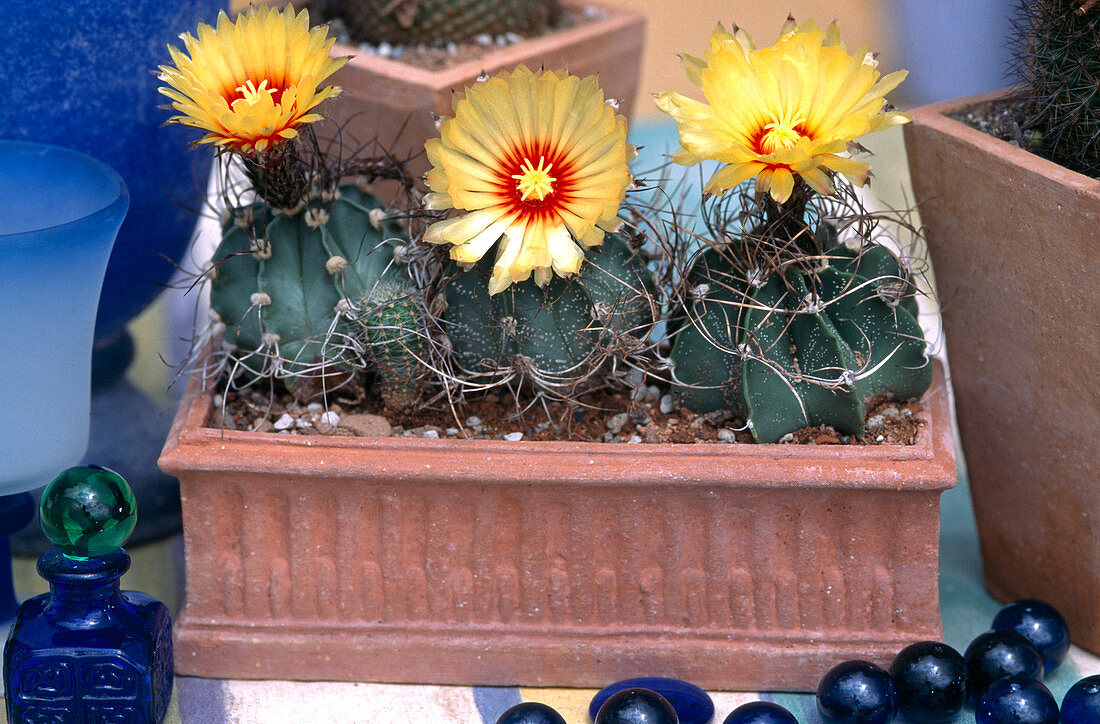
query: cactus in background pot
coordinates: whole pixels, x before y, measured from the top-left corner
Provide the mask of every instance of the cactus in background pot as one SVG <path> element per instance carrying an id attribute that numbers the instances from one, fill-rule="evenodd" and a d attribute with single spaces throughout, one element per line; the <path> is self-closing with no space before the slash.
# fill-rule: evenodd
<path id="1" fill-rule="evenodd" d="M 861 186 L 870 175 L 867 164 L 838 155 L 860 136 L 909 120 L 904 114 L 885 110 L 883 96 L 904 78 L 903 71 L 880 79 L 876 61 L 862 47 L 851 57 L 840 42 L 835 24 L 823 33 L 812 22 L 799 26 L 790 20 L 773 46 L 756 51 L 746 32 L 716 30 L 704 60 L 684 55 L 684 69 L 712 106 L 667 91 L 657 96 L 658 106 L 678 120 L 682 148 L 672 159 L 688 166 L 709 158 L 726 162 L 709 180 L 704 192 L 718 196 L 755 177 L 755 192 L 745 190 L 745 204 L 715 203 L 709 207 L 710 241 L 685 272 L 682 320 L 675 330 L 672 354 L 675 397 L 699 413 L 727 407 L 743 416 L 757 441 L 773 442 L 802 427 L 827 424 L 846 434 L 861 434 L 867 404 L 877 397 L 917 398 L 931 383 L 931 368 L 913 306 L 911 273 L 893 253 L 874 242 L 875 224 L 848 187 L 839 186 L 836 173 Z M 848 243 L 837 243 L 839 227 Z"/>
<path id="2" fill-rule="evenodd" d="M 480 35 L 498 36 L 508 33 L 531 35 L 541 32 L 550 21 L 555 5 L 549 0 L 330 0 L 328 8 L 331 15 L 343 18 L 351 36 L 355 41 L 376 44 L 385 42 L 394 45 L 417 45 L 441 41 L 454 42 L 470 41 Z"/>
<path id="3" fill-rule="evenodd" d="M 1015 63 L 1028 116 L 1020 126 L 1032 135 L 1032 149 L 1058 163 L 1089 176 L 1100 178 L 1100 3 L 1096 0 L 1023 0 L 1019 6 L 1015 44 Z"/>

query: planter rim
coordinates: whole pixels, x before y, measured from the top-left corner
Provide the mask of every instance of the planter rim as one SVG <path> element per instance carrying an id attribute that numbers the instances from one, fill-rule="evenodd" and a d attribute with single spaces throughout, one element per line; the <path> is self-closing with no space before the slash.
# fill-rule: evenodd
<path id="1" fill-rule="evenodd" d="M 995 156 L 999 156 L 1016 165 L 1024 167 L 1037 174 L 1054 179 L 1077 192 L 1100 199 L 1100 179 L 1094 179 L 1066 168 L 1054 162 L 953 119 L 948 114 L 982 103 L 1006 97 L 1012 88 L 1003 89 L 939 102 L 906 111 L 913 117 L 913 125 L 922 125 L 959 138 Z M 908 124 L 902 128 L 908 129 Z"/>
<path id="2" fill-rule="evenodd" d="M 597 3 L 564 2 L 567 6 L 575 8 L 594 7 L 604 13 L 603 17 L 592 18 L 564 30 L 532 38 L 513 45 L 492 50 L 483 57 L 459 63 L 437 70 L 430 70 L 380 56 L 366 54 L 354 45 L 335 43 L 330 54 L 334 56 L 349 56 L 348 66 L 370 68 L 372 72 L 389 79 L 439 90 L 459 90 L 471 80 L 485 73 L 492 73 L 502 68 L 526 61 L 530 57 L 567 45 L 571 45 L 628 28 L 644 22 L 644 15 L 637 10 Z"/>
<path id="3" fill-rule="evenodd" d="M 443 483 L 508 483 L 618 486 L 663 485 L 697 485 L 721 487 L 804 487 L 881 489 L 924 491 L 950 489 L 957 482 L 952 428 L 942 368 L 937 361 L 931 388 L 923 399 L 925 420 L 915 445 L 835 446 L 763 444 L 646 444 L 448 439 L 304 436 L 225 430 L 203 426 L 213 408 L 214 389 L 201 390 L 201 382 L 193 377 L 185 393 L 158 464 L 169 475 L 184 470 L 222 470 L 290 476 L 306 473 L 327 478 L 387 480 L 434 480 Z"/>

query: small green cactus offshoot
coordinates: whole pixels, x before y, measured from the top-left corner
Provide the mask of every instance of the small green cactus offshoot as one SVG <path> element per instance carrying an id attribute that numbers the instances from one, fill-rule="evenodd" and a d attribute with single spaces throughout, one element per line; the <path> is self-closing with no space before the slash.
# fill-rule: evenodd
<path id="1" fill-rule="evenodd" d="M 1056 162 L 1089 176 L 1100 178 L 1100 3 L 1096 0 L 1022 0 L 1019 6 L 1015 44 L 1015 64 L 1029 116 L 1021 126 L 1034 140 L 1034 150 Z"/>
<path id="2" fill-rule="evenodd" d="M 403 280 L 389 278 L 381 281 L 375 289 L 367 291 L 359 300 L 360 314 L 359 321 L 363 328 L 367 350 L 379 379 L 379 390 L 386 408 L 395 411 L 404 411 L 413 408 L 420 400 L 428 370 L 426 361 L 428 357 L 426 339 L 422 330 L 422 312 L 411 287 Z"/>
<path id="3" fill-rule="evenodd" d="M 463 42 L 472 40 L 481 35 L 497 36 L 509 33 L 529 35 L 540 33 L 549 22 L 554 9 L 552 0 L 332 0 L 329 5 L 330 14 L 343 19 L 355 41 L 379 44 L 383 42 L 395 45 L 413 45 L 437 42 Z"/>
<path id="4" fill-rule="evenodd" d="M 401 269 L 393 264 L 394 251 L 408 239 L 397 225 L 385 220 L 385 210 L 374 196 L 354 184 L 346 184 L 324 197 L 316 197 L 299 210 L 277 211 L 261 201 L 236 211 L 224 227 L 222 240 L 212 259 L 211 307 L 226 327 L 224 342 L 236 348 L 237 362 L 257 375 L 282 378 L 292 387 L 299 378 L 363 367 L 373 360 L 383 378 L 388 370 L 398 368 L 388 347 L 383 359 L 370 356 L 375 347 L 369 344 L 365 355 L 359 339 L 358 309 L 372 309 L 375 314 L 385 306 L 373 295 L 380 289 L 388 292 L 404 282 Z"/>
<path id="5" fill-rule="evenodd" d="M 865 240 L 856 252 L 837 242 L 834 228 L 820 221 L 814 229 L 804 223 L 799 240 L 773 237 L 791 230 L 790 218 L 781 225 L 759 226 L 731 242 L 714 244 L 697 255 L 684 279 L 688 303 L 683 319 L 673 334 L 674 402 L 700 413 L 726 408 L 747 421 L 756 441 L 774 443 L 788 433 L 807 426 L 830 425 L 845 434 L 862 434 L 867 404 L 879 397 L 918 398 L 931 383 L 931 368 L 916 311 L 913 286 L 908 269 L 886 248 Z"/>
<path id="6" fill-rule="evenodd" d="M 515 380 L 528 380 L 538 390 L 568 397 L 597 382 L 607 372 L 628 372 L 617 364 L 646 351 L 657 311 L 649 272 L 640 253 L 620 234 L 607 234 L 600 249 L 590 251 L 580 273 L 572 279 L 553 278 L 542 290 L 530 280 L 516 283 L 497 295 L 489 296 L 486 283 L 494 260 L 486 258 L 469 271 L 455 273 L 444 288 L 447 302 L 445 321 L 457 375 L 476 385 L 512 384 Z"/>

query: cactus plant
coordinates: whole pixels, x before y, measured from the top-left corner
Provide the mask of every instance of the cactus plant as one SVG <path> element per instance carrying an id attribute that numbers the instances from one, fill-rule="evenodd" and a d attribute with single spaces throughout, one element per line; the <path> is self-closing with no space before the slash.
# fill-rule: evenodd
<path id="1" fill-rule="evenodd" d="M 422 44 L 438 41 L 463 42 L 485 34 L 495 36 L 511 32 L 526 35 L 539 33 L 550 20 L 554 3 L 547 0 L 334 0 L 329 4 L 332 14 L 343 18 L 353 39 L 376 44 L 384 42 L 397 45 Z"/>
<path id="2" fill-rule="evenodd" d="M 1015 47 L 1015 62 L 1028 115 L 1021 125 L 1033 138 L 1033 149 L 1054 161 L 1087 175 L 1100 178 L 1100 3 L 1095 0 L 1023 0 L 1019 6 Z"/>
<path id="3" fill-rule="evenodd" d="M 799 26 L 790 18 L 773 46 L 758 51 L 745 31 L 715 30 L 705 60 L 684 56 L 684 70 L 713 106 L 668 91 L 657 95 L 657 105 L 678 120 L 682 149 L 671 158 L 688 166 L 710 158 L 724 163 L 703 190 L 717 197 L 755 177 L 755 189 L 735 192 L 742 205 L 719 202 L 704 206 L 710 234 L 708 245 L 685 271 L 682 314 L 671 352 L 675 398 L 700 413 L 728 407 L 742 416 L 758 441 L 773 442 L 802 427 L 827 424 L 844 433 L 861 434 L 868 403 L 880 396 L 916 398 L 931 384 L 931 367 L 920 327 L 916 321 L 910 272 L 893 254 L 872 242 L 876 219 L 863 210 L 855 193 L 835 177 L 842 174 L 850 184 L 863 185 L 869 177 L 869 165 L 837 154 L 855 148 L 858 136 L 908 121 L 908 116 L 891 111 L 883 96 L 904 78 L 904 71 L 881 78 L 873 55 L 862 48 L 849 56 L 834 25 L 822 32 L 812 22 Z M 854 239 L 854 252 L 837 243 L 839 229 Z"/>
<path id="4" fill-rule="evenodd" d="M 407 239 L 398 225 L 384 219 L 382 203 L 356 184 L 343 184 L 327 204 L 318 203 L 290 211 L 276 211 L 262 201 L 236 211 L 224 227 L 222 240 L 213 258 L 210 306 L 226 326 L 225 340 L 246 354 L 255 354 L 266 362 L 264 368 L 254 371 L 294 378 L 362 365 L 359 356 L 374 362 L 385 388 L 410 383 L 409 362 L 398 362 L 396 358 L 406 331 L 417 329 L 415 308 L 410 309 L 408 284 L 393 260 L 395 249 Z M 365 348 L 357 341 L 360 331 L 366 334 Z"/>
<path id="5" fill-rule="evenodd" d="M 768 265 L 775 241 L 765 232 L 745 233 L 738 243 L 707 247 L 692 264 L 686 280 L 695 298 L 675 335 L 671 358 L 675 378 L 674 397 L 678 403 L 701 413 L 727 407 L 747 421 L 756 440 L 771 443 L 799 427 L 827 424 L 846 434 L 861 434 L 868 404 L 881 396 L 916 398 L 931 384 L 931 367 L 916 314 L 915 291 L 909 271 L 888 248 L 871 242 L 854 250 L 836 242 L 835 230 L 821 223 L 815 236 L 828 242 L 820 255 L 804 257 L 816 263 Z"/>
<path id="6" fill-rule="evenodd" d="M 656 314 L 653 285 L 642 256 L 622 234 L 608 234 L 599 253 L 590 256 L 579 274 L 570 279 L 554 278 L 542 290 L 530 280 L 514 284 L 502 293 L 490 295 L 486 281 L 492 269 L 491 259 L 484 259 L 473 269 L 455 274 L 445 285 L 446 308 L 445 321 L 458 374 L 473 383 L 502 384 L 518 378 L 530 380 L 538 390 L 568 396 L 598 380 L 601 373 L 612 371 L 615 362 L 647 349 Z"/>

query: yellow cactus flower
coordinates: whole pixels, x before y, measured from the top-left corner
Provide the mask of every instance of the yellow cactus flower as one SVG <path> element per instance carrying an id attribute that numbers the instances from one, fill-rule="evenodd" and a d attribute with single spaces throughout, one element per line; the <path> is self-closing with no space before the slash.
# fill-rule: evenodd
<path id="1" fill-rule="evenodd" d="M 681 61 L 688 78 L 701 89 L 709 104 L 667 90 L 654 96 L 659 108 L 677 120 L 682 148 L 671 159 L 682 165 L 696 165 L 706 158 L 725 164 L 712 176 L 703 191 L 718 195 L 755 176 L 758 192 L 769 192 L 777 203 L 785 203 L 793 192 L 796 174 L 818 193 L 833 193 L 831 173 L 837 171 L 859 186 L 869 177 L 869 165 L 840 155 L 860 136 L 910 121 L 908 114 L 888 110 L 883 97 L 906 77 L 906 70 L 880 77 L 875 59 L 862 48 L 850 56 L 841 42 L 835 22 L 823 33 L 812 21 L 799 26 L 790 19 L 773 45 L 757 50 L 745 31 L 728 32 L 720 24 L 713 33 L 704 60 L 685 55 Z"/>
<path id="2" fill-rule="evenodd" d="M 181 34 L 184 52 L 170 45 L 168 49 L 174 66 L 160 66 L 160 80 L 169 85 L 158 90 L 172 100 L 171 106 L 180 113 L 168 120 L 207 131 L 200 143 L 211 143 L 246 153 L 260 153 L 298 134 L 298 126 L 320 120 L 322 115 L 311 111 L 324 100 L 341 92 L 335 85 L 318 90 L 318 85 L 344 64 L 347 58 L 329 58 L 334 39 L 328 38 L 326 27 L 310 28 L 307 10 L 296 14 L 291 6 L 280 12 L 261 5 L 239 16 L 234 24 L 223 11 L 218 16 L 216 29 L 204 23 L 198 26 L 197 37 Z"/>
<path id="3" fill-rule="evenodd" d="M 626 144 L 626 121 L 607 104 L 595 77 L 581 79 L 562 71 L 531 71 L 522 65 L 513 72 L 503 71 L 454 96 L 454 116 L 440 121 L 440 137 L 426 142 L 427 156 L 432 166 L 427 176 L 431 191 L 424 199 L 430 209 L 457 209 L 468 213 L 434 223 L 425 231 L 426 242 L 452 245 L 451 258 L 463 264 L 473 264 L 501 239 L 488 291 L 493 295 L 533 275 L 541 287 L 556 273 L 562 277 L 580 271 L 585 249 L 602 243 L 605 231 L 615 231 L 621 224 L 617 214 L 631 180 L 628 164 L 634 149 Z"/>

